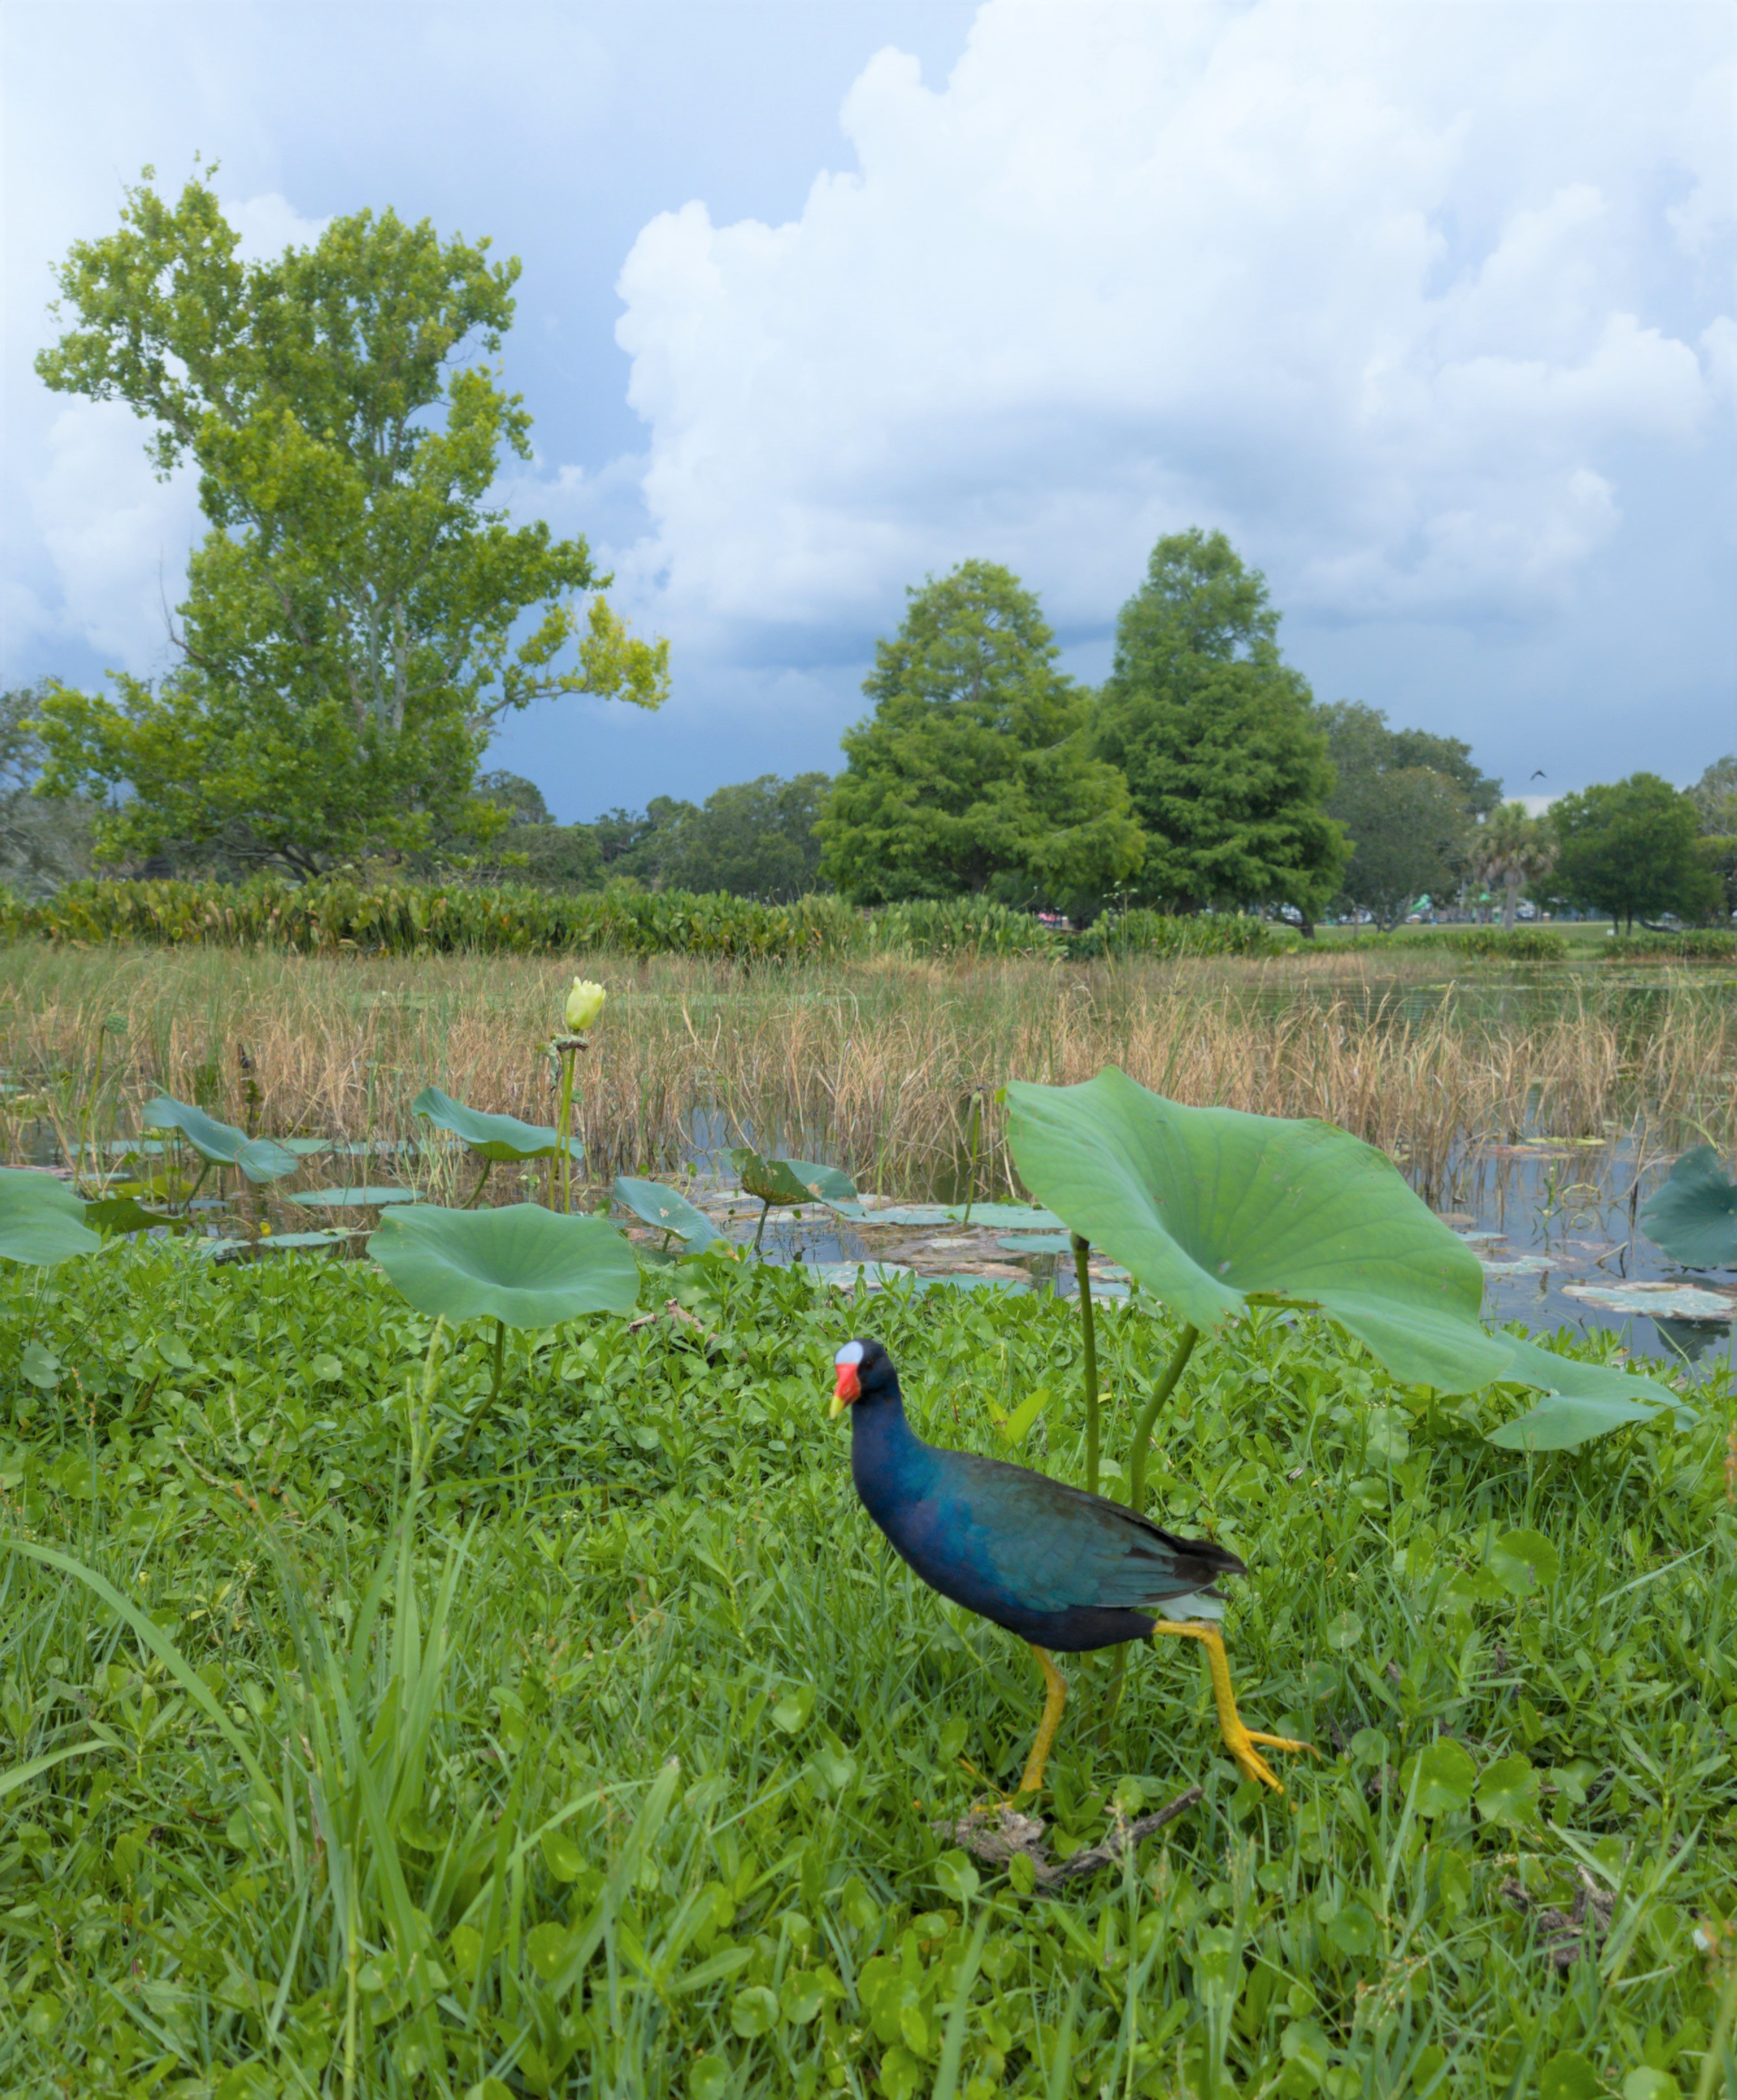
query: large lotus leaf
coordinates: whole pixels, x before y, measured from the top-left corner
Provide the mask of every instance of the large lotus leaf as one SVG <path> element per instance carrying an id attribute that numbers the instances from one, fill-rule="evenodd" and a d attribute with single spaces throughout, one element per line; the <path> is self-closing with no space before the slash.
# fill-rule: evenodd
<path id="1" fill-rule="evenodd" d="M 750 1147 L 738 1147 L 730 1154 L 743 1190 L 768 1203 L 781 1206 L 800 1205 L 819 1200 L 832 1205 L 853 1202 L 857 1194 L 854 1185 L 842 1171 L 809 1161 L 764 1158 Z"/>
<path id="2" fill-rule="evenodd" d="M 671 1232 L 698 1251 L 709 1245 L 720 1237 L 711 1220 L 679 1193 L 651 1181 L 618 1175 L 613 1185 L 613 1196 L 647 1224 Z"/>
<path id="3" fill-rule="evenodd" d="M 1737 1185 L 1726 1175 L 1715 1148 L 1704 1145 L 1684 1154 L 1675 1163 L 1669 1177 L 1638 1215 L 1638 1225 L 1673 1260 L 1686 1267 L 1704 1268 L 1737 1264 Z"/>
<path id="4" fill-rule="evenodd" d="M 1555 1354 L 1534 1343 L 1508 1335 L 1497 1337 L 1510 1349 L 1510 1361 L 1501 1380 L 1541 1388 L 1549 1396 L 1528 1413 L 1490 1433 L 1488 1440 L 1504 1448 L 1534 1450 L 1567 1449 L 1620 1426 L 1669 1413 L 1678 1427 L 1688 1427 L 1697 1418 L 1696 1411 L 1669 1386 L 1644 1376 Z"/>
<path id="5" fill-rule="evenodd" d="M 1111 1066 L 1087 1083 L 1058 1088 L 1016 1082 L 1007 1087 L 1009 1145 L 1023 1179 L 1043 1202 L 1193 1326 L 1210 1331 L 1243 1312 L 1250 1294 L 1276 1294 L 1317 1304 L 1360 1339 L 1395 1377 L 1450 1392 L 1475 1390 L 1502 1376 L 1510 1353 L 1508 1340 L 1487 1335 L 1478 1321 L 1484 1282 L 1478 1260 L 1421 1202 L 1385 1155 L 1329 1124 L 1182 1106 L 1156 1096 Z"/>
<path id="6" fill-rule="evenodd" d="M 85 1223 L 86 1207 L 62 1181 L 51 1176 L 26 1169 L 0 1168 L 0 1258 L 44 1268 L 100 1251 L 102 1241 Z"/>
<path id="7" fill-rule="evenodd" d="M 561 1149 L 558 1134 L 553 1127 L 531 1125 L 511 1116 L 478 1112 L 454 1101 L 441 1090 L 429 1086 L 412 1102 L 412 1112 L 456 1136 L 482 1157 L 496 1162 L 520 1162 L 557 1155 Z M 583 1145 L 571 1132 L 567 1141 L 567 1155 L 575 1162 L 584 1158 Z"/>
<path id="8" fill-rule="evenodd" d="M 293 1154 L 270 1139 L 249 1139 L 244 1130 L 215 1120 L 197 1108 L 161 1094 L 145 1105 L 142 1118 L 148 1127 L 177 1129 L 200 1156 L 212 1163 L 236 1166 L 253 1183 L 268 1183 L 294 1171 L 300 1162 Z"/>
<path id="9" fill-rule="evenodd" d="M 420 1205 L 387 1213 L 368 1243 L 368 1251 L 410 1304 L 429 1316 L 443 1313 L 452 1319 L 492 1317 L 516 1328 L 547 1328 L 588 1312 L 628 1311 L 637 1300 L 639 1268 L 627 1240 L 603 1218 L 562 1215 L 531 1203 L 473 1211 Z"/>

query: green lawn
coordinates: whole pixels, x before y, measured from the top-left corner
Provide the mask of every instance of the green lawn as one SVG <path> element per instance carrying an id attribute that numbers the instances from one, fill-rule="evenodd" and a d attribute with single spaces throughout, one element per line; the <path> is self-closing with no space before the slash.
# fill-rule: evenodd
<path id="1" fill-rule="evenodd" d="M 458 1469 L 451 1455 L 489 1376 L 480 1335 L 425 1365 L 430 1331 L 368 1268 L 305 1258 L 214 1272 L 174 1249 L 120 1251 L 5 1289 L 0 1485 L 0 2093 L 31 2094 L 849 2094 L 1457 2095 L 1737 2094 L 1728 2052 L 1737 1952 L 1725 1920 L 1737 1907 L 1737 1404 L 1727 1382 L 1700 1387 L 1695 1432 L 1626 1432 L 1573 1455 L 1519 1459 L 1480 1440 L 1512 1402 L 1428 1404 L 1329 1333 L 1267 1316 L 1198 1351 L 1156 1454 L 1153 1512 L 1180 1531 L 1207 1529 L 1248 1560 L 1228 1635 L 1250 1725 L 1312 1737 L 1323 1759 L 1286 1759 L 1287 1799 L 1243 1784 L 1220 1753 L 1200 1661 L 1175 1642 L 1132 1657 L 1120 1707 L 1103 1718 L 1107 1657 L 1078 1667 L 1044 1807 L 1058 1855 L 1197 1785 L 1202 1797 L 1127 1862 L 1047 1899 L 967 1858 L 945 1827 L 1021 1765 L 1038 1705 L 1037 1676 L 1016 1642 L 943 1604 L 890 1558 L 853 1495 L 844 1426 L 826 1422 L 833 1350 L 855 1328 L 886 1339 L 930 1437 L 1003 1452 L 990 1411 L 1045 1383 L 1058 1394 L 1018 1455 L 1078 1477 L 1077 1334 L 1064 1305 L 954 1290 L 856 1308 L 788 1273 L 685 1264 L 677 1286 L 701 1324 L 602 1319 L 510 1344 L 504 1401 Z M 1113 1306 L 1102 1317 L 1113 1458 L 1134 1389 L 1167 1350 L 1163 1323 Z"/>

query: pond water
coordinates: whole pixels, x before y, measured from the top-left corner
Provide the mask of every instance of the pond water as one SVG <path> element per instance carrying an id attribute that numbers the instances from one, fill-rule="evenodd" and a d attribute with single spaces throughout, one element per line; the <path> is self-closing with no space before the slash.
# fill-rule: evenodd
<path id="1" fill-rule="evenodd" d="M 1570 1143 L 1542 1139 L 1469 1150 L 1450 1175 L 1451 1202 L 1439 1213 L 1475 1253 L 1484 1270 L 1486 1320 L 1519 1322 L 1535 1331 L 1612 1332 L 1634 1355 L 1710 1368 L 1722 1360 L 1737 1363 L 1737 1273 L 1682 1271 L 1635 1226 L 1635 1214 L 1669 1162 L 1642 1161 L 1631 1139 L 1617 1136 Z M 764 1224 L 760 1251 L 768 1260 L 817 1264 L 839 1283 L 853 1280 L 857 1264 L 869 1265 L 871 1282 L 910 1273 L 920 1283 L 1038 1290 L 1068 1296 L 1077 1289 L 1072 1259 L 1003 1214 L 985 1223 L 981 1204 L 968 1222 L 956 1204 L 888 1207 L 885 1220 L 847 1220 L 819 1205 L 798 1213 L 773 1211 Z M 726 1135 L 703 1116 L 691 1191 L 731 1239 L 752 1242 L 760 1217 L 759 1201 L 740 1194 L 729 1169 Z M 1095 1294 L 1126 1295 L 1126 1273 L 1095 1260 Z"/>

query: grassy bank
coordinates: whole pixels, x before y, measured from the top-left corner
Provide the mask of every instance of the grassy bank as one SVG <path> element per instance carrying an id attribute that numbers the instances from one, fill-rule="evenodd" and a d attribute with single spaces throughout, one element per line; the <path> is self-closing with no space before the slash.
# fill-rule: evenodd
<path id="1" fill-rule="evenodd" d="M 699 1327 L 605 1320 L 512 1344 L 502 1408 L 456 1467 L 458 1427 L 488 1379 L 480 1343 L 425 1361 L 430 1331 L 370 1270 L 313 1260 L 214 1273 L 170 1248 L 77 1264 L 45 1290 L 4 1284 L 0 1548 L 67 1555 L 90 1576 L 0 1549 L 0 2089 L 9 2093 L 395 2096 L 554 2091 L 614 2095 L 1091 2095 L 1720 2093 L 1737 1957 L 1723 1922 L 1737 1879 L 1731 1656 L 1737 1651 L 1737 1414 L 1722 1383 L 1691 1435 L 1628 1431 L 1576 1456 L 1516 1459 L 1479 1440 L 1501 1398 L 1444 1408 L 1274 1317 L 1201 1348 L 1163 1436 L 1154 1511 L 1178 1530 L 1209 1531 L 1247 1560 L 1228 1635 L 1250 1723 L 1316 1740 L 1323 1758 L 1287 1760 L 1288 1799 L 1261 1798 L 1219 1755 L 1198 1661 L 1171 1644 L 1135 1657 L 1114 1718 L 1102 1715 L 1104 1661 L 1078 1668 L 1044 1810 L 1058 1857 L 1196 1786 L 1201 1797 L 1126 1862 L 1043 1899 L 961 1852 L 950 1825 L 1019 1767 L 1037 1710 L 1036 1678 L 1011 1639 L 937 1602 L 884 1551 L 851 1492 L 844 1432 L 822 1418 L 835 1346 L 865 1326 L 894 1348 L 918 1423 L 935 1440 L 1003 1453 L 988 1410 L 1046 1383 L 1058 1394 L 1019 1455 L 1068 1478 L 1080 1468 L 1077 1327 L 1057 1304 L 946 1292 L 853 1312 L 791 1272 L 681 1277 Z M 1169 1338 L 1162 1322 L 1114 1308 L 1102 1316 L 1113 1458 Z"/>
<path id="2" fill-rule="evenodd" d="M 1405 1161 L 1420 1189 L 1439 1191 L 1457 1147 L 1535 1128 L 1576 1138 L 1638 1128 L 1663 1147 L 1697 1133 L 1725 1142 L 1737 1136 L 1737 1008 L 1718 980 L 1667 977 L 1641 999 L 1600 980 L 1536 1000 L 1504 989 L 1444 995 L 1439 960 L 1409 952 L 1401 968 L 1358 951 L 1250 962 L 1082 964 L 1062 977 L 1041 961 L 913 964 L 889 959 L 787 973 L 668 959 L 593 961 L 612 999 L 584 1074 L 584 1127 L 596 1174 L 672 1167 L 694 1145 L 698 1110 L 713 1144 L 746 1136 L 847 1165 L 866 1186 L 915 1193 L 954 1184 L 968 1156 L 970 1095 L 1013 1078 L 1082 1081 L 1109 1061 L 1179 1100 L 1335 1121 Z M 130 1127 L 139 1105 L 160 1088 L 252 1128 L 356 1139 L 408 1134 L 411 1100 L 430 1082 L 473 1105 L 547 1123 L 553 1114 L 549 1067 L 541 1047 L 564 980 L 560 964 L 507 956 L 333 960 L 209 949 L 68 951 L 26 942 L 0 952 L 0 1058 L 19 1094 L 3 1125 L 13 1158 L 46 1135 L 29 1114 Z M 994 1101 L 987 1104 L 982 1187 L 1012 1186 Z"/>

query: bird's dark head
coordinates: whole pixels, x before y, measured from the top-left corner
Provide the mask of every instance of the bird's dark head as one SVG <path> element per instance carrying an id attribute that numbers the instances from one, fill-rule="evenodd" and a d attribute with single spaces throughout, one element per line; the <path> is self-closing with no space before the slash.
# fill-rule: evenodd
<path id="1" fill-rule="evenodd" d="M 897 1372 L 884 1348 L 876 1340 L 858 1339 L 846 1343 L 835 1358 L 837 1375 L 835 1397 L 828 1414 L 834 1419 L 848 1406 L 862 1406 L 899 1398 Z"/>

